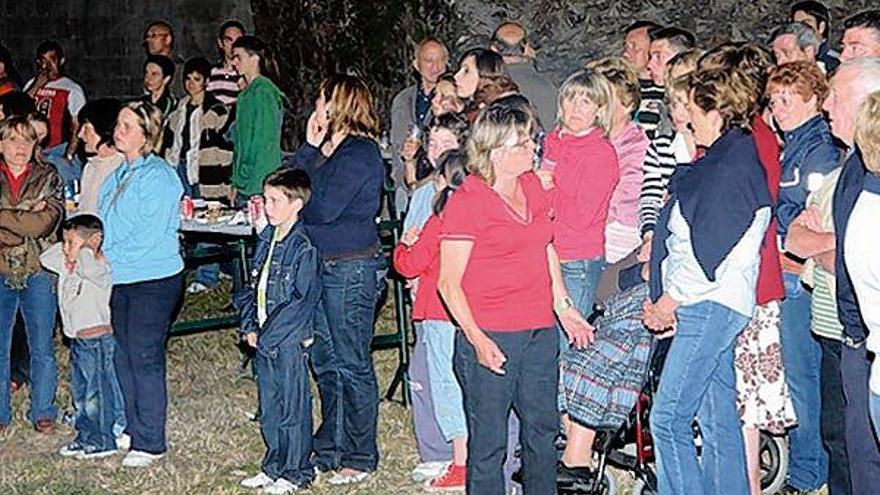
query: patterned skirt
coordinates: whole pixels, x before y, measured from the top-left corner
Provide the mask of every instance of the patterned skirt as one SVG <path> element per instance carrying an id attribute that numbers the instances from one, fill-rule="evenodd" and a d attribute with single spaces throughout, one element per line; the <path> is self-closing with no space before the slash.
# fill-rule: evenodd
<path id="1" fill-rule="evenodd" d="M 780 310 L 778 302 L 772 302 L 767 305 L 757 307 L 753 318 L 738 337 L 735 349 L 735 367 L 737 382 L 737 403 L 738 411 L 744 426 L 780 435 L 797 422 L 789 391 L 786 384 L 779 337 Z"/>
<path id="2" fill-rule="evenodd" d="M 644 381 L 653 340 L 652 334 L 642 325 L 642 305 L 648 294 L 647 284 L 642 284 L 609 298 L 605 304 L 605 314 L 596 321 L 595 342 L 584 349 L 571 348 L 562 355 L 560 366 L 560 382 L 557 406 L 562 413 L 567 413 L 572 421 L 590 428 L 616 428 L 625 422 L 635 404 Z"/>

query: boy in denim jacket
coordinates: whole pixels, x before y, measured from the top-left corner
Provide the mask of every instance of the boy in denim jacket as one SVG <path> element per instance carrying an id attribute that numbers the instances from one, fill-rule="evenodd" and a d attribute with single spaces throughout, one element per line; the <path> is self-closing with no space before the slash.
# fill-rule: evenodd
<path id="1" fill-rule="evenodd" d="M 110 299 L 112 284 L 110 267 L 101 252 L 103 225 L 98 217 L 88 214 L 73 216 L 62 223 L 63 243 L 56 243 L 40 255 L 41 264 L 49 270 L 58 274 L 58 291 L 59 307 L 65 335 L 70 338 L 71 386 L 77 412 L 75 424 L 76 436 L 74 440 L 60 449 L 59 455 L 81 459 L 95 459 L 117 453 L 117 442 L 113 431 L 116 418 L 115 402 L 118 386 L 114 366 L 115 342 L 110 322 Z"/>
<path id="2" fill-rule="evenodd" d="M 260 234 L 253 264 L 252 285 L 241 298 L 242 318 L 241 331 L 248 344 L 257 349 L 255 360 L 261 410 L 261 431 L 267 450 L 262 462 L 260 473 L 241 482 L 246 488 L 263 488 L 263 493 L 288 494 L 308 487 L 315 476 L 310 457 L 312 449 L 312 408 L 308 374 L 309 347 L 312 342 L 312 325 L 321 289 L 319 256 L 299 219 L 299 213 L 311 196 L 309 177 L 302 170 L 280 169 L 264 179 L 265 210 L 269 225 Z"/>

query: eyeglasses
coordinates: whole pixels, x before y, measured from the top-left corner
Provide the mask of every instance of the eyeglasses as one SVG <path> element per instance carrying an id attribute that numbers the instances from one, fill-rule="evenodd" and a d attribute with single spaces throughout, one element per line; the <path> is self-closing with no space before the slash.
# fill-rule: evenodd
<path id="1" fill-rule="evenodd" d="M 155 38 L 165 38 L 170 36 L 170 34 L 166 32 L 154 33 L 156 32 L 152 33 L 147 33 L 144 37 L 144 41 L 146 41 Z"/>

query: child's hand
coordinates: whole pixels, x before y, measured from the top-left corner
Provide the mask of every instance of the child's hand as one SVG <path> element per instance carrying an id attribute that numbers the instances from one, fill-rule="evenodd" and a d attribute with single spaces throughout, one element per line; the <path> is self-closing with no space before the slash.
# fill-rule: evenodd
<path id="1" fill-rule="evenodd" d="M 250 347 L 256 348 L 257 346 L 258 337 L 257 333 L 253 332 L 248 332 L 245 336 L 247 342 Z"/>

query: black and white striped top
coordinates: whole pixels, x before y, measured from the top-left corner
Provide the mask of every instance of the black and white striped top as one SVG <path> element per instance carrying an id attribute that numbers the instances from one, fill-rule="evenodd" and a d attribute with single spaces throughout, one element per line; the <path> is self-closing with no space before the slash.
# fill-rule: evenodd
<path id="1" fill-rule="evenodd" d="M 689 164 L 691 160 L 684 137 L 679 133 L 656 136 L 650 143 L 643 167 L 644 176 L 639 201 L 639 213 L 640 229 L 643 236 L 648 232 L 652 232 L 660 210 L 665 202 L 669 181 L 678 164 Z"/>
<path id="2" fill-rule="evenodd" d="M 640 79 L 640 103 L 633 119 L 642 127 L 649 139 L 653 139 L 655 131 L 661 120 L 662 113 L 665 112 L 664 105 L 664 100 L 665 96 L 663 87 L 656 85 L 651 79 Z"/>

